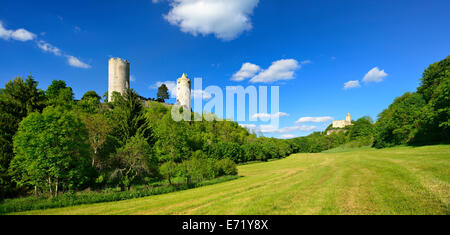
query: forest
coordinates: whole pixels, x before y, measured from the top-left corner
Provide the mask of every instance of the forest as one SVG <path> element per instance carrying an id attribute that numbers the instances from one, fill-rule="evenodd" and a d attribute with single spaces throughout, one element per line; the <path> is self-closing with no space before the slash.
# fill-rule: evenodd
<path id="1" fill-rule="evenodd" d="M 228 120 L 177 122 L 171 119 L 171 104 L 164 104 L 165 92 L 159 92 L 156 99 L 144 98 L 131 88 L 125 94 L 115 93 L 110 103 L 93 91 L 86 92 L 80 100 L 75 100 L 73 91 L 64 81 L 54 80 L 46 90 L 38 89 L 38 83 L 31 75 L 25 79 L 19 76 L 6 83 L 0 91 L 0 199 L 31 195 L 39 197 L 59 197 L 64 194 L 87 190 L 100 190 L 116 188 L 120 191 L 128 191 L 134 187 L 164 182 L 169 185 L 196 184 L 219 177 L 238 175 L 236 164 L 285 158 L 293 153 L 314 153 L 342 146 L 350 147 L 371 146 L 377 148 L 391 147 L 397 145 L 419 145 L 449 142 L 450 109 L 450 56 L 443 60 L 429 66 L 423 73 L 420 85 L 415 92 L 407 92 L 398 98 L 378 115 L 376 122 L 367 116 L 352 121 L 352 125 L 327 135 L 331 125 L 324 132 L 315 132 L 307 136 L 290 139 L 265 138 L 261 133 L 252 133 L 237 123 Z M 213 115 L 192 113 L 192 115 Z"/>

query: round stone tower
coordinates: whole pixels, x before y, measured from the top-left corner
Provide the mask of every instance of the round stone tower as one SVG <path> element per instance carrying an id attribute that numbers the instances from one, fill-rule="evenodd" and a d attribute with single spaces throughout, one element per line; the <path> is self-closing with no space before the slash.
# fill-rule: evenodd
<path id="1" fill-rule="evenodd" d="M 184 107 L 190 111 L 191 109 L 191 80 L 187 78 L 186 74 L 183 73 L 181 77 L 177 79 L 177 104 Z"/>
<path id="2" fill-rule="evenodd" d="M 130 65 L 128 61 L 120 58 L 110 58 L 109 61 L 109 68 L 108 91 L 108 101 L 112 101 L 112 93 L 115 91 L 120 93 L 123 95 L 126 90 L 129 89 L 130 71 Z"/>

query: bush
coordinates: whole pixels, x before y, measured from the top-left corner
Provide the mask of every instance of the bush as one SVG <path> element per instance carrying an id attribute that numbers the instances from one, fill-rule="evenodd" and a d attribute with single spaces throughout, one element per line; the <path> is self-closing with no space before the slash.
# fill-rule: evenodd
<path id="1" fill-rule="evenodd" d="M 216 162 L 216 168 L 218 172 L 219 176 L 226 175 L 237 175 L 238 171 L 235 162 L 228 158 L 226 158 Z"/>
<path id="2" fill-rule="evenodd" d="M 192 159 L 183 161 L 180 165 L 180 170 L 181 176 L 185 177 L 187 183 L 189 184 L 193 182 L 200 182 L 207 179 L 211 179 L 216 177 L 219 175 L 215 167 L 215 160 L 210 158 L 194 158 Z"/>

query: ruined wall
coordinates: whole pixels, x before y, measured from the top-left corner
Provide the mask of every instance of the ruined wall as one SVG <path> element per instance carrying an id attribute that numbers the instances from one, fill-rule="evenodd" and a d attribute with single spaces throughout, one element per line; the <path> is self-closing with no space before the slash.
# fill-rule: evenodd
<path id="1" fill-rule="evenodd" d="M 347 126 L 347 124 L 346 120 L 335 120 L 337 121 L 333 121 L 332 126 L 334 128 L 342 128 L 346 126 Z"/>
<path id="2" fill-rule="evenodd" d="M 108 101 L 112 101 L 112 92 L 116 91 L 122 94 L 128 89 L 129 89 L 130 71 L 130 65 L 128 61 L 120 58 L 110 58 L 108 64 L 109 68 L 108 89 Z"/>

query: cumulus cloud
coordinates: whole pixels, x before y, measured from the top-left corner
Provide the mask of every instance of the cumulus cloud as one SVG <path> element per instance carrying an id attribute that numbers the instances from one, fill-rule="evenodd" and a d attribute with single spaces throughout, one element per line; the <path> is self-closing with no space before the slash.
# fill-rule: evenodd
<path id="1" fill-rule="evenodd" d="M 360 87 L 360 84 L 358 80 L 351 80 L 353 81 L 349 81 L 345 83 L 344 84 L 344 89 L 349 89 L 353 88 Z"/>
<path id="2" fill-rule="evenodd" d="M 36 44 L 41 50 L 45 52 L 49 52 L 57 56 L 63 56 L 67 58 L 67 61 L 70 66 L 81 68 L 90 68 L 91 66 L 83 62 L 79 59 L 71 55 L 65 54 L 58 48 L 42 40 L 35 40 Z M 11 39 L 23 42 L 33 40 L 37 37 L 35 34 L 26 30 L 22 28 L 21 29 L 13 30 L 6 29 L 0 20 L 0 38 L 5 40 L 9 40 Z"/>
<path id="3" fill-rule="evenodd" d="M 37 46 L 44 51 L 47 52 L 53 53 L 54 55 L 59 56 L 61 55 L 61 50 L 58 48 L 42 40 L 41 40 L 37 42 Z"/>
<path id="4" fill-rule="evenodd" d="M 55 55 L 56 56 L 62 56 L 66 57 L 67 61 L 70 66 L 78 68 L 82 68 L 86 69 L 92 67 L 74 56 L 63 53 L 60 49 L 42 40 L 36 42 L 37 46 L 43 51 L 45 52 L 49 52 Z"/>
<path id="5" fill-rule="evenodd" d="M 280 135 L 279 138 L 282 139 L 288 139 L 295 138 L 295 135 L 291 134 L 282 134 L 284 135 Z"/>
<path id="6" fill-rule="evenodd" d="M 212 98 L 212 97 L 211 93 L 207 92 L 203 90 L 192 90 L 191 93 L 191 97 L 194 98 L 195 98 L 199 97 L 205 100 Z"/>
<path id="7" fill-rule="evenodd" d="M 83 62 L 77 58 L 73 56 L 69 55 L 66 55 L 68 63 L 70 66 L 80 68 L 90 68 L 91 66 Z"/>
<path id="8" fill-rule="evenodd" d="M 333 120 L 333 118 L 329 116 L 325 116 L 323 117 L 302 117 L 298 119 L 295 123 L 297 124 L 307 122 L 313 122 L 317 123 L 324 122 L 328 122 Z"/>
<path id="9" fill-rule="evenodd" d="M 299 62 L 294 59 L 283 59 L 273 62 L 272 65 L 267 69 L 262 71 L 251 79 L 250 78 L 250 82 L 255 83 L 269 83 L 281 80 L 289 80 L 294 78 L 294 72 L 298 69 L 300 68 Z"/>
<path id="10" fill-rule="evenodd" d="M 289 116 L 289 114 L 282 112 L 278 112 L 274 114 L 262 113 L 257 113 L 252 116 L 254 118 L 258 118 L 262 120 L 276 119 L 281 117 L 288 116 Z"/>
<path id="11" fill-rule="evenodd" d="M 260 71 L 261 71 L 261 68 L 257 65 L 250 63 L 246 62 L 248 63 L 244 63 L 239 71 L 234 74 L 231 80 L 236 81 L 242 81 L 248 78 L 250 78 L 254 76 Z"/>
<path id="12" fill-rule="evenodd" d="M 4 27 L 2 22 L 0 20 L 0 38 L 7 40 L 11 39 L 21 41 L 26 41 L 33 40 L 36 36 L 36 35 L 22 28 L 15 30 L 11 30 L 7 29 Z"/>
<path id="13" fill-rule="evenodd" d="M 377 67 L 376 67 L 372 69 L 364 76 L 363 81 L 363 82 L 367 83 L 372 82 L 379 82 L 383 81 L 383 80 L 388 74 L 383 70 L 381 70 Z"/>
<path id="14" fill-rule="evenodd" d="M 233 40 L 242 33 L 251 29 L 252 27 L 250 16 L 260 0 L 169 0 L 171 8 L 167 15 L 163 17 L 171 24 L 179 27 L 182 32 L 189 33 L 195 36 L 199 34 L 205 35 L 212 34 L 218 38 L 224 40 Z"/>
<path id="15" fill-rule="evenodd" d="M 257 126 L 254 124 L 239 124 L 240 126 L 245 128 L 249 130 L 249 131 L 254 130 Z"/>
<path id="16" fill-rule="evenodd" d="M 289 80 L 294 78 L 294 74 L 296 70 L 301 68 L 301 65 L 309 64 L 312 61 L 307 60 L 299 62 L 294 59 L 281 59 L 283 60 L 274 61 L 269 68 L 263 70 L 257 65 L 248 62 L 243 64 L 240 70 L 235 73 L 231 79 L 231 80 L 236 81 L 242 81 L 251 77 L 250 82 L 255 83 L 269 83 L 281 80 Z"/>
<path id="17" fill-rule="evenodd" d="M 318 127 L 316 126 L 300 125 L 302 126 L 291 126 L 280 128 L 278 128 L 272 125 L 268 125 L 260 124 L 262 125 L 248 124 L 240 124 L 241 126 L 246 128 L 250 131 L 258 132 L 263 133 L 287 133 L 296 131 L 305 132 L 313 131 L 318 129 Z"/>

